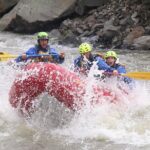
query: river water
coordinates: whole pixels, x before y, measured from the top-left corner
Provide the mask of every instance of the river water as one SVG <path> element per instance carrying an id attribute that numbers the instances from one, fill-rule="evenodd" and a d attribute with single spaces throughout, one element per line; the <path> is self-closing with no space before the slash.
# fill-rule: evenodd
<path id="1" fill-rule="evenodd" d="M 24 118 L 14 109 L 10 105 L 8 99 L 9 98 L 8 94 L 16 75 L 19 71 L 11 67 L 5 62 L 0 63 L 0 136 L 0 150 L 149 150 L 150 148 L 150 82 L 148 81 L 136 80 L 136 88 L 134 89 L 129 97 L 120 96 L 125 100 L 125 104 L 120 106 L 107 103 L 91 109 L 88 106 L 79 113 L 74 113 L 63 106 L 54 99 L 55 98 L 49 97 L 44 93 L 38 98 L 41 103 L 38 111 L 30 118 Z M 0 51 L 7 52 L 14 54 L 20 54 L 35 44 L 36 40 L 35 36 L 23 35 L 18 35 L 10 33 L 0 33 Z M 118 51 L 121 63 L 125 64 L 128 71 L 150 71 L 150 51 L 129 51 L 125 50 L 123 51 Z M 74 58 L 77 54 L 77 49 L 58 45 L 52 43 L 56 43 L 55 39 L 51 39 L 52 47 L 56 48 L 59 52 L 62 51 L 66 53 L 66 61 L 63 65 L 68 68 L 70 68 Z M 88 97 L 84 99 L 88 102 Z"/>

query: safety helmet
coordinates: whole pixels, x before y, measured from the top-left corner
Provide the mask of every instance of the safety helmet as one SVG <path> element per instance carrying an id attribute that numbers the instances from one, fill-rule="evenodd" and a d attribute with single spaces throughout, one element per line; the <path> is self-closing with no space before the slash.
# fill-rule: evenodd
<path id="1" fill-rule="evenodd" d="M 42 39 L 49 40 L 49 38 L 48 33 L 44 32 L 39 32 L 37 36 L 37 39 L 40 40 Z"/>
<path id="2" fill-rule="evenodd" d="M 107 53 L 106 51 L 105 58 L 106 59 L 109 57 L 115 57 L 113 58 L 117 59 L 117 55 L 115 51 L 108 51 Z"/>
<path id="3" fill-rule="evenodd" d="M 92 46 L 90 44 L 86 43 L 82 43 L 79 47 L 79 50 L 80 54 L 86 53 L 92 51 Z"/>

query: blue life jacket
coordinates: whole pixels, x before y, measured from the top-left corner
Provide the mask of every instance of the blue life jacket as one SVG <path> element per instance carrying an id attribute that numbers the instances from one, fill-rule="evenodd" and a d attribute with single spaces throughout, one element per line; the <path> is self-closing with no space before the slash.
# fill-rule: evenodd
<path id="1" fill-rule="evenodd" d="M 55 62 L 59 63 L 63 63 L 64 62 L 64 58 L 61 58 L 59 54 L 58 54 L 54 48 L 50 48 L 49 44 L 47 47 L 47 48 L 44 49 L 39 46 L 40 45 L 35 45 L 35 46 L 26 51 L 26 53 L 24 53 L 28 56 L 31 56 L 41 54 L 47 54 L 51 55 Z M 23 61 L 22 58 L 22 56 L 18 56 L 20 57 L 16 58 L 16 62 L 20 62 Z"/>

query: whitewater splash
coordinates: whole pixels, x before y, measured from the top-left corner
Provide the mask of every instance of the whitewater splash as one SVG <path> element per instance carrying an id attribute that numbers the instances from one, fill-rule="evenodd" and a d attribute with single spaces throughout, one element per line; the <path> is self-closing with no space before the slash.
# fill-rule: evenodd
<path id="1" fill-rule="evenodd" d="M 92 107 L 91 108 L 90 101 L 93 93 L 91 93 L 91 88 L 90 88 L 93 83 L 96 84 L 97 81 L 93 78 L 91 74 L 90 74 L 87 80 L 87 95 L 83 98 L 86 102 L 86 106 L 84 108 L 74 115 L 74 117 L 71 122 L 67 126 L 62 129 L 58 129 L 53 133 L 59 135 L 69 137 L 67 138 L 71 143 L 73 142 L 72 138 L 77 141 L 88 139 L 94 139 L 97 141 L 111 141 L 118 144 L 130 144 L 138 146 L 150 145 L 150 125 L 149 127 L 150 119 L 150 111 L 149 113 L 150 106 L 150 102 L 149 98 L 150 94 L 144 82 L 136 82 L 136 87 L 132 91 L 128 90 L 129 94 L 127 95 L 122 94 L 118 88 L 116 80 L 107 82 L 108 87 L 112 89 L 120 94 L 120 99 L 122 102 L 117 104 L 111 103 L 104 99 L 102 104 Z M 93 69 L 91 73 L 94 74 L 93 73 Z"/>
<path id="2" fill-rule="evenodd" d="M 109 88 L 112 89 L 120 94 L 120 98 L 123 103 L 119 103 L 118 105 L 111 103 L 104 99 L 103 103 L 96 105 L 98 106 L 91 107 L 90 100 L 93 94 L 91 88 L 93 84 L 97 84 L 97 79 L 93 78 L 93 75 L 89 74 L 87 81 L 86 95 L 84 98 L 86 105 L 81 110 L 76 113 L 74 113 L 67 109 L 53 98 L 48 98 L 46 93 L 41 95 L 37 100 L 43 104 L 39 103 L 39 107 L 37 112 L 30 119 L 28 123 L 33 127 L 35 127 L 39 130 L 49 132 L 51 133 L 53 128 L 53 134 L 58 134 L 61 136 L 71 137 L 75 140 L 84 139 L 88 138 L 91 139 L 101 140 L 112 141 L 116 143 L 130 144 L 139 145 L 143 145 L 150 144 L 150 129 L 149 125 L 150 121 L 150 115 L 149 111 L 148 111 L 150 107 L 149 94 L 144 83 L 140 82 L 136 82 L 136 88 L 133 89 L 128 96 L 126 95 L 124 96 L 117 87 L 116 79 L 112 80 L 110 85 L 110 81 L 107 83 Z M 14 70 L 5 64 L 1 64 L 1 88 L 1 108 L 0 113 L 3 118 L 7 118 L 7 121 L 14 121 L 13 119 L 15 118 L 15 122 L 20 120 L 17 115 L 15 110 L 12 109 L 8 101 L 8 96 L 9 90 L 11 86 L 18 71 Z M 11 74 L 9 73 L 11 69 Z M 92 73 L 94 72 L 92 69 Z"/>

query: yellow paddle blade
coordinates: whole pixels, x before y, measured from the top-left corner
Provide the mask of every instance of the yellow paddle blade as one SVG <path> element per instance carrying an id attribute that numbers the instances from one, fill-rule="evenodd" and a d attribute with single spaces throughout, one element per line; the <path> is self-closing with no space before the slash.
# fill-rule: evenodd
<path id="1" fill-rule="evenodd" d="M 132 78 L 146 80 L 150 80 L 150 72 L 129 72 L 131 73 L 123 74 L 122 75 L 122 76 L 126 76 Z"/>
<path id="2" fill-rule="evenodd" d="M 17 55 L 13 55 L 8 53 L 2 52 L 0 52 L 0 62 L 3 61 L 8 61 L 10 59 L 18 57 Z"/>

